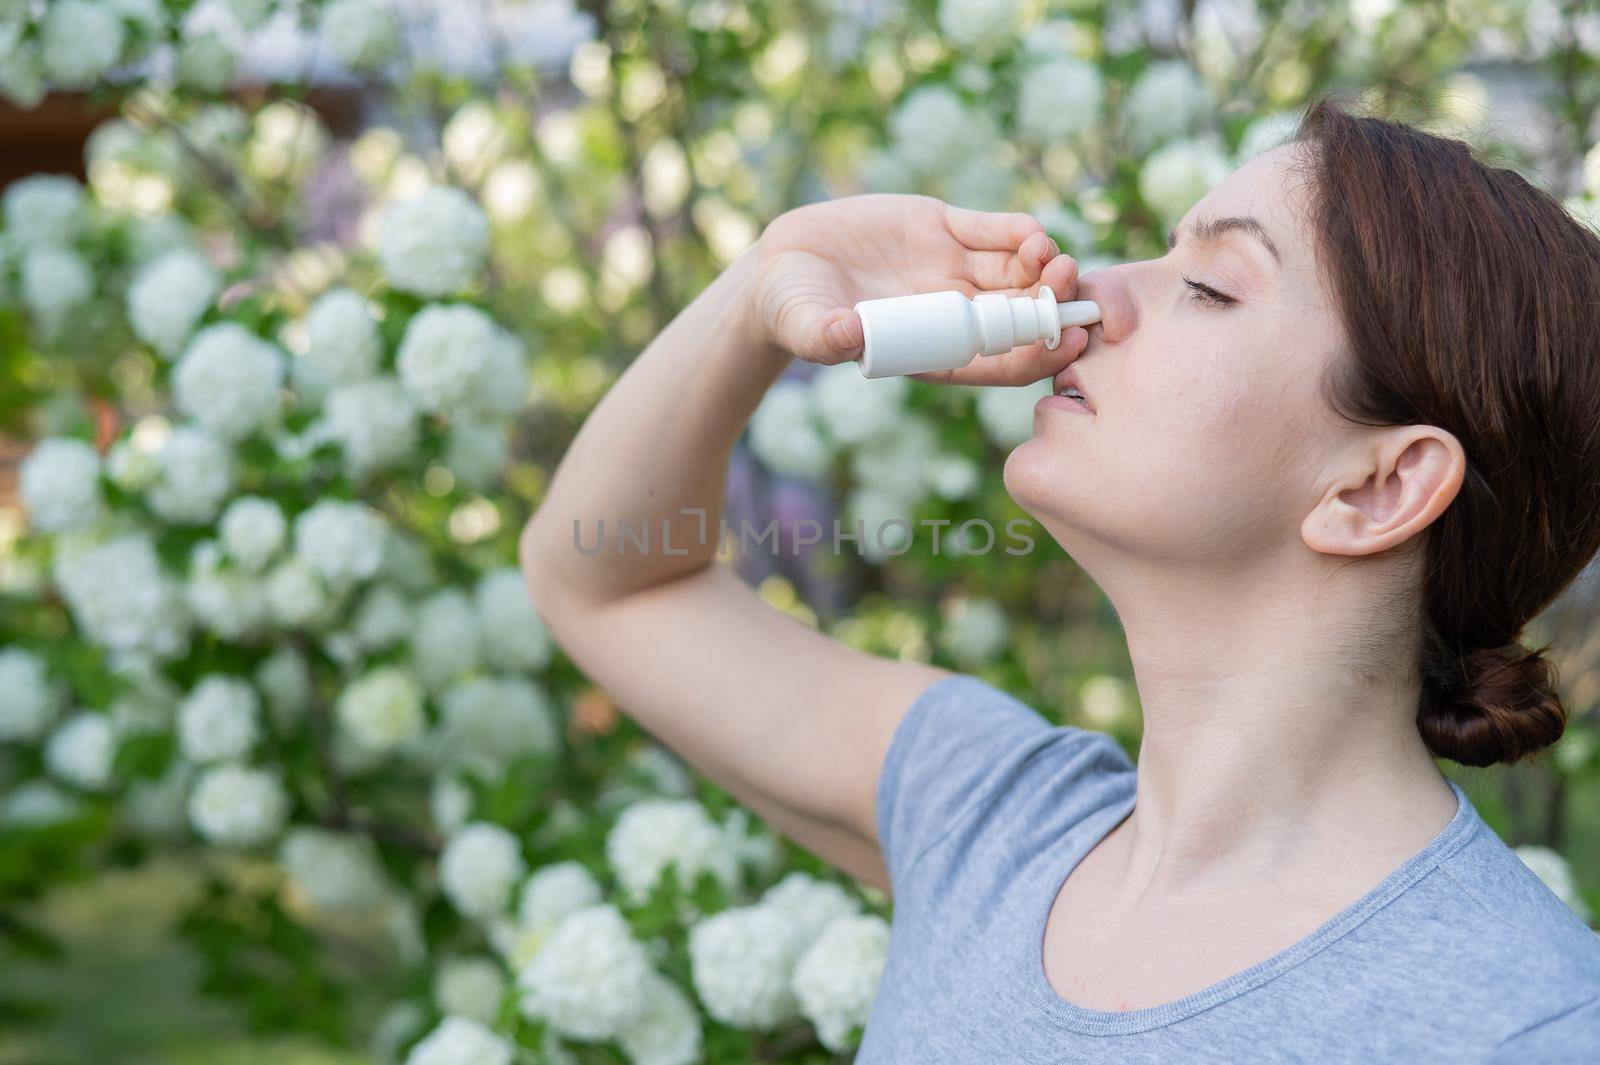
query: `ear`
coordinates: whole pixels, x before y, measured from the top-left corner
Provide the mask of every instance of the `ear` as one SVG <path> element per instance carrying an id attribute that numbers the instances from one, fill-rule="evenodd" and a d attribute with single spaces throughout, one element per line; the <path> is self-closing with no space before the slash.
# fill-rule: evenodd
<path id="1" fill-rule="evenodd" d="M 1375 554 L 1403 543 L 1433 522 L 1452 503 L 1464 479 L 1466 464 L 1464 450 L 1453 434 L 1432 425 L 1410 425 L 1388 428 L 1367 439 L 1367 443 L 1352 454 L 1350 462 L 1302 524 L 1302 537 L 1307 546 L 1318 553 L 1357 556 Z"/>

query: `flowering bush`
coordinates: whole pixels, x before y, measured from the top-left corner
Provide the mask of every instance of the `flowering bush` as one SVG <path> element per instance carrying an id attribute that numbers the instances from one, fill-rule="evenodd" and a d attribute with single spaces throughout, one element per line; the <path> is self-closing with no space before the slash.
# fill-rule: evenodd
<path id="1" fill-rule="evenodd" d="M 52 90 L 90 90 L 117 108 L 86 146 L 88 180 L 33 174 L 0 196 L 0 426 L 30 441 L 0 545 L 0 903 L 28 902 L 113 864 L 176 855 L 203 884 L 179 925 L 210 977 L 261 1029 L 294 1029 L 412 1063 L 830 1061 L 859 1040 L 888 951 L 887 900 L 787 843 L 633 727 L 551 644 L 515 568 L 515 535 L 576 425 L 631 356 L 780 211 L 808 199 L 863 190 L 922 191 L 977 208 L 1031 210 L 1084 268 L 1158 251 L 1168 226 L 1231 167 L 1282 139 L 1306 95 L 1336 81 L 1423 87 L 1376 101 L 1481 142 L 1490 136 L 1476 60 L 1566 64 L 1596 23 L 1530 3 L 1525 14 L 1448 5 L 1199 5 L 1177 35 L 1138 5 L 1000 0 L 614 5 L 597 24 L 559 3 L 496 5 L 484 32 L 463 32 L 464 4 L 57 1 L 0 6 L 0 94 L 26 108 Z M 776 523 L 782 553 L 739 563 L 770 603 L 864 651 L 940 661 L 1018 690 L 1049 714 L 1137 742 L 1137 706 L 1108 611 L 1090 586 L 1049 552 L 952 551 L 976 518 L 998 529 L 1021 516 L 999 483 L 1000 458 L 1029 434 L 1038 386 L 973 391 L 865 378 L 849 367 L 797 367 L 764 398 L 730 472 L 729 517 Z M 1587 915 L 1599 871 L 1566 862 L 1600 827 L 1574 818 L 1563 838 L 1518 797 L 1543 788 L 1555 809 L 1598 771 L 1591 662 L 1566 666 L 1580 718 L 1548 767 L 1504 804 L 1482 803 L 1569 905 Z M 1574 212 L 1593 217 L 1600 179 L 1588 116 L 1597 89 L 1569 63 L 1549 99 L 1573 142 L 1504 150 L 1573 177 L 1558 189 Z M 337 136 L 298 93 L 304 79 L 362 88 L 372 120 Z M 825 551 L 803 531 L 836 515 L 865 524 L 858 553 Z M 947 525 L 941 551 L 917 522 Z"/>

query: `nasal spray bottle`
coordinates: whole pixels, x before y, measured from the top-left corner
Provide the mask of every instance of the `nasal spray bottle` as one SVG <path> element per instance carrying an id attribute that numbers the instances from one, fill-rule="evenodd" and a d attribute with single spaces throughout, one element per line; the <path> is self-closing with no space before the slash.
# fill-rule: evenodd
<path id="1" fill-rule="evenodd" d="M 1051 351 L 1059 345 L 1062 329 L 1100 321 L 1100 309 L 1094 301 L 1058 302 L 1050 286 L 1042 286 L 1038 297 L 1010 296 L 998 292 L 982 293 L 970 298 L 955 290 L 859 301 L 854 307 L 863 321 L 865 342 L 859 368 L 866 379 L 965 367 L 976 355 L 996 355 L 1042 339 Z"/>

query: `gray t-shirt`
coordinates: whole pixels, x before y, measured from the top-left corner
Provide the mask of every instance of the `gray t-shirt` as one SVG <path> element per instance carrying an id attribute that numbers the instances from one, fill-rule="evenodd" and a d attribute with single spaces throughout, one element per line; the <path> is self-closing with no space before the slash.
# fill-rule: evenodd
<path id="1" fill-rule="evenodd" d="M 1218 983 L 1165 1005 L 1128 1011 L 1085 1009 L 1062 998 L 1047 981 L 1042 962 L 1043 931 L 1057 891 L 1076 862 L 1132 810 L 1135 797 L 1135 768 L 1115 741 L 1103 733 L 1051 724 L 1028 706 L 975 677 L 960 674 L 937 681 L 915 700 L 892 738 L 876 793 L 878 831 L 895 891 L 888 965 L 856 1059 L 857 1065 L 932 1065 L 936 1063 L 1363 1063 L 1600 1063 L 1600 938 L 1565 907 L 1484 822 L 1459 786 L 1457 815 L 1431 842 L 1372 890 L 1296 944 Z"/>

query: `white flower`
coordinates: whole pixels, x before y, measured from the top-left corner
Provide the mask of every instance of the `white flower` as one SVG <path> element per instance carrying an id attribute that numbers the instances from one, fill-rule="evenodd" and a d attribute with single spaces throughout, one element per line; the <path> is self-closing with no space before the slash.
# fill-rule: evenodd
<path id="1" fill-rule="evenodd" d="M 179 409 L 224 440 L 235 441 L 245 438 L 274 419 L 279 410 L 285 363 L 279 350 L 236 322 L 222 322 L 201 330 L 190 343 L 173 374 L 173 395 Z"/>
<path id="2" fill-rule="evenodd" d="M 425 1027 L 428 1015 L 420 1005 L 411 1001 L 400 1001 L 387 1006 L 375 1022 L 366 1050 L 373 1065 L 395 1065 L 399 1060 L 399 1049 L 414 1039 Z"/>
<path id="3" fill-rule="evenodd" d="M 275 7 L 275 0 L 223 0 L 229 13 L 239 28 L 244 30 L 257 29 L 272 15 Z"/>
<path id="4" fill-rule="evenodd" d="M 74 251 L 63 247 L 43 246 L 27 250 L 22 263 L 21 292 L 23 302 L 48 330 L 59 329 L 71 312 L 91 299 L 94 291 L 94 278 L 86 261 Z"/>
<path id="5" fill-rule="evenodd" d="M 433 988 L 435 1002 L 442 1013 L 463 1016 L 487 1025 L 498 1017 L 500 1004 L 507 987 L 507 979 L 499 964 L 487 957 L 449 959 L 442 963 L 435 976 Z"/>
<path id="6" fill-rule="evenodd" d="M 275 720 L 286 723 L 297 719 L 309 703 L 311 695 L 311 680 L 304 658 L 294 648 L 280 647 L 259 664 L 254 675 L 255 682 L 263 694 Z"/>
<path id="7" fill-rule="evenodd" d="M 1215 120 L 1216 104 L 1211 91 L 1194 67 L 1183 59 L 1168 59 L 1151 64 L 1130 89 L 1123 102 L 1123 116 L 1134 144 L 1146 149 L 1164 141 L 1190 133 Z"/>
<path id="8" fill-rule="evenodd" d="M 738 871 L 732 855 L 725 846 L 723 835 L 700 803 L 691 799 L 649 799 L 634 803 L 624 810 L 605 840 L 607 857 L 622 888 L 639 902 L 648 896 L 668 866 L 674 866 L 679 887 L 686 891 L 692 889 L 701 871 L 711 872 L 719 882 L 731 888 L 737 883 Z"/>
<path id="9" fill-rule="evenodd" d="M 703 1036 L 699 1013 L 690 998 L 670 980 L 653 970 L 646 979 L 640 1011 L 615 1038 L 632 1065 L 690 1065 L 701 1060 Z"/>
<path id="10" fill-rule="evenodd" d="M 803 1015 L 813 1024 L 823 1045 L 838 1053 L 848 1049 L 850 1033 L 867 1022 L 887 958 L 890 928 L 879 916 L 869 915 L 840 917 L 829 924 L 815 943 L 798 959 L 793 978 L 793 987 Z"/>
<path id="11" fill-rule="evenodd" d="M 547 665 L 551 656 L 552 645 L 548 632 L 535 610 L 520 571 L 513 567 L 503 567 L 487 573 L 480 579 L 475 592 L 475 604 L 484 660 L 492 668 L 509 671 L 536 671 Z"/>
<path id="12" fill-rule="evenodd" d="M 473 800 L 471 790 L 459 779 L 451 774 L 445 773 L 436 777 L 430 789 L 429 811 L 436 827 L 446 835 L 452 834 L 462 827 L 471 815 Z"/>
<path id="13" fill-rule="evenodd" d="M 128 287 L 126 300 L 130 324 L 135 334 L 167 358 L 180 351 L 202 317 L 213 305 L 221 286 L 220 279 L 204 256 L 191 249 L 180 248 L 167 252 L 143 267 Z"/>
<path id="14" fill-rule="evenodd" d="M 114 652 L 147 652 L 164 658 L 179 654 L 187 645 L 187 620 L 178 586 L 165 576 L 149 539 L 129 534 L 58 562 L 56 579 L 80 629 L 93 642 Z"/>
<path id="15" fill-rule="evenodd" d="M 340 695 L 337 704 L 337 713 L 340 726 L 358 745 L 371 751 L 389 751 L 417 737 L 424 727 L 421 689 L 409 673 L 396 666 L 379 666 L 348 685 Z"/>
<path id="16" fill-rule="evenodd" d="M 206 769 L 197 782 L 188 802 L 188 813 L 191 824 L 201 836 L 210 842 L 230 846 L 249 847 L 265 842 L 273 837 L 282 829 L 288 810 L 288 798 L 277 776 L 271 772 L 232 764 L 223 764 Z"/>
<path id="17" fill-rule="evenodd" d="M 127 492 L 138 493 L 147 490 L 159 476 L 159 467 L 153 455 L 130 440 L 121 440 L 112 446 L 105 459 L 106 475 L 113 484 Z"/>
<path id="18" fill-rule="evenodd" d="M 735 1028 L 763 1030 L 773 1029 L 797 1016 L 797 1003 L 789 983 L 796 958 L 791 923 L 771 907 L 756 905 L 730 908 L 696 923 L 689 931 L 688 946 L 694 986 L 709 1015 Z"/>
<path id="19" fill-rule="evenodd" d="M 956 166 L 991 147 L 996 132 L 988 116 L 974 111 L 949 87 L 939 84 L 925 84 L 911 91 L 899 103 L 889 120 L 895 155 L 919 174 L 932 175 Z"/>
<path id="20" fill-rule="evenodd" d="M 439 862 L 439 878 L 444 892 L 458 911 L 469 918 L 485 919 L 499 916 L 507 909 L 514 884 L 524 873 L 525 867 L 518 841 L 511 833 L 497 825 L 481 821 L 467 824 L 450 837 Z"/>
<path id="21" fill-rule="evenodd" d="M 381 585 L 371 589 L 361 602 L 352 621 L 352 633 L 362 649 L 369 651 L 384 650 L 404 640 L 412 626 L 411 606 L 405 597 L 392 587 Z"/>
<path id="22" fill-rule="evenodd" d="M 644 947 L 633 938 L 629 925 L 613 905 L 599 904 L 582 908 L 566 916 L 518 978 L 523 1013 L 544 1020 L 561 1035 L 585 1041 L 614 1038 L 642 1010 L 651 969 Z"/>
<path id="23" fill-rule="evenodd" d="M 294 885 L 314 908 L 331 913 L 357 913 L 383 902 L 387 892 L 384 872 L 370 841 L 362 837 L 315 827 L 300 826 L 289 831 L 280 847 L 279 860 Z"/>
<path id="24" fill-rule="evenodd" d="M 833 451 L 822 433 L 811 389 L 802 383 L 785 381 L 774 384 L 761 399 L 749 422 L 750 447 L 761 462 L 775 473 L 811 479 L 825 472 Z M 859 373 L 852 364 L 850 371 Z"/>
<path id="25" fill-rule="evenodd" d="M 1011 207 L 1016 181 L 1016 170 L 985 155 L 975 155 L 943 175 L 942 184 L 945 199 L 952 203 L 978 210 L 991 211 L 1002 211 Z"/>
<path id="26" fill-rule="evenodd" d="M 297 558 L 334 586 L 369 579 L 376 574 L 381 563 L 387 527 L 377 515 L 359 503 L 324 500 L 299 515 L 294 522 L 294 548 Z"/>
<path id="27" fill-rule="evenodd" d="M 79 800 L 46 780 L 34 779 L 22 783 L 4 795 L 4 801 L 0 803 L 0 824 L 36 827 L 57 823 L 72 818 L 79 810 Z"/>
<path id="28" fill-rule="evenodd" d="M 1099 126 L 1105 87 L 1095 64 L 1071 56 L 1061 55 L 1034 66 L 1025 73 L 1018 91 L 1017 122 L 1021 132 L 1036 142 L 1047 145 L 1064 138 L 1084 133 Z"/>
<path id="29" fill-rule="evenodd" d="M 36 174 L 21 178 L 7 187 L 3 196 L 3 206 L 6 238 L 20 248 L 69 244 L 84 230 L 86 197 L 83 187 L 76 178 L 61 174 Z"/>
<path id="30" fill-rule="evenodd" d="M 509 446 L 506 427 L 492 422 L 478 422 L 458 421 L 450 426 L 446 442 L 444 462 L 462 487 L 482 491 L 495 485 L 502 475 L 509 457 Z"/>
<path id="31" fill-rule="evenodd" d="M 1301 115 L 1298 111 L 1277 111 L 1256 118 L 1245 128 L 1235 155 L 1237 162 L 1243 163 L 1266 151 L 1278 146 L 1287 140 L 1297 130 Z"/>
<path id="32" fill-rule="evenodd" d="M 510 1065 L 516 1052 L 513 1044 L 478 1021 L 467 1017 L 451 1015 L 445 1017 L 435 1029 L 413 1046 L 406 1059 L 405 1065 Z"/>
<path id="33" fill-rule="evenodd" d="M 60 708 L 59 692 L 48 677 L 44 661 L 38 655 L 19 647 L 0 648 L 0 741 L 30 741 L 38 739 L 54 719 Z"/>
<path id="34" fill-rule="evenodd" d="M 792 931 L 797 951 L 809 946 L 834 919 L 859 913 L 860 904 L 838 884 L 822 880 L 800 871 L 792 871 L 762 895 L 761 904 L 771 908 L 786 920 Z"/>
<path id="35" fill-rule="evenodd" d="M 912 544 L 916 529 L 914 504 L 899 493 L 861 487 L 850 492 L 845 501 L 846 527 L 843 531 L 860 537 L 858 541 L 841 541 L 841 547 L 848 542 L 866 558 L 876 563 L 906 553 Z"/>
<path id="36" fill-rule="evenodd" d="M 354 70 L 378 66 L 395 54 L 400 41 L 400 27 L 391 7 L 369 0 L 332 0 L 322 11 L 322 36 L 331 54 L 340 62 Z"/>
<path id="37" fill-rule="evenodd" d="M 981 665 L 993 660 L 1005 649 L 1009 633 L 1009 626 L 1004 610 L 998 602 L 987 598 L 956 597 L 945 603 L 942 642 L 957 660 L 968 666 Z"/>
<path id="38" fill-rule="evenodd" d="M 903 415 L 882 425 L 875 435 L 857 449 L 851 458 L 851 473 L 860 487 L 899 496 L 909 503 L 916 503 L 926 497 L 929 488 L 931 464 L 938 451 L 938 434 L 931 422 L 921 415 Z"/>
<path id="39" fill-rule="evenodd" d="M 444 757 L 454 762 L 492 768 L 528 755 L 549 755 L 557 749 L 557 736 L 553 710 L 545 694 L 528 679 L 517 677 L 474 677 L 457 683 L 445 691 L 441 699 L 441 719 L 437 746 Z"/>
<path id="40" fill-rule="evenodd" d="M 988 54 L 1018 41 L 1020 0 L 940 0 L 937 13 L 938 24 L 945 37 L 953 47 Z"/>
<path id="41" fill-rule="evenodd" d="M 296 558 L 290 558 L 276 565 L 266 578 L 266 592 L 269 609 L 272 615 L 281 625 L 292 628 L 318 624 L 326 620 L 326 616 L 333 604 L 328 591 L 321 579 L 310 566 Z"/>
<path id="42" fill-rule="evenodd" d="M 185 757 L 197 763 L 238 760 L 248 754 L 260 737 L 260 701 L 254 690 L 245 682 L 236 678 L 214 674 L 203 678 L 182 702 L 178 714 L 180 747 Z"/>
<path id="43" fill-rule="evenodd" d="M 431 187 L 417 197 L 390 205 L 381 219 L 378 252 L 380 264 L 394 287 L 430 298 L 451 295 L 468 286 L 486 262 L 489 249 L 489 223 L 483 211 L 467 193 L 454 187 Z"/>
<path id="44" fill-rule="evenodd" d="M 654 794 L 682 797 L 692 794 L 693 781 L 680 759 L 660 744 L 648 741 L 630 749 L 622 765 L 623 771 L 643 780 Z"/>
<path id="45" fill-rule="evenodd" d="M 759 879 L 771 879 L 780 871 L 783 860 L 783 851 L 776 836 L 762 827 L 751 832 L 753 816 L 744 808 L 734 807 L 725 816 L 721 827 L 725 842 L 737 867 L 751 869 Z"/>
<path id="46" fill-rule="evenodd" d="M 186 589 L 186 600 L 198 623 L 208 631 L 225 639 L 238 639 L 259 629 L 268 620 L 269 608 L 263 583 L 255 577 L 223 566 L 220 549 L 212 542 L 206 541 L 196 546 L 192 554 L 189 580 Z"/>
<path id="47" fill-rule="evenodd" d="M 1052 235 L 1061 238 L 1063 248 L 1073 255 L 1080 255 L 1092 251 L 1096 240 L 1095 230 L 1082 216 L 1079 212 L 1055 199 L 1043 198 L 1035 202 L 1029 210 L 1046 228 Z"/>
<path id="48" fill-rule="evenodd" d="M 377 373 L 382 355 L 382 344 L 377 324 L 365 299 L 348 288 L 334 288 L 326 292 L 313 303 L 305 318 L 307 341 L 305 353 L 293 361 L 293 373 L 296 386 L 309 397 L 320 399 L 331 388 L 367 379 Z"/>
<path id="49" fill-rule="evenodd" d="M 41 32 L 41 45 L 44 68 L 52 81 L 64 88 L 87 88 L 116 65 L 121 55 L 126 37 L 125 25 L 112 5 L 81 0 L 55 0 L 48 6 Z"/>
<path id="50" fill-rule="evenodd" d="M 400 378 L 424 410 L 466 417 L 516 413 L 522 403 L 526 380 L 520 343 L 478 308 L 463 304 L 434 304 L 417 313 L 408 324 L 398 350 L 396 363 Z"/>
<path id="51" fill-rule="evenodd" d="M 325 402 L 327 433 L 342 446 L 347 471 L 353 479 L 362 479 L 377 471 L 399 464 L 414 455 L 419 435 L 418 413 L 405 389 L 391 376 L 339 386 L 330 393 Z"/>
<path id="52" fill-rule="evenodd" d="M 1548 847 L 1537 845 L 1523 845 L 1513 848 L 1520 860 L 1566 905 L 1581 919 L 1587 923 L 1592 917 L 1589 907 L 1579 892 L 1576 879 L 1570 864 L 1560 853 Z"/>
<path id="53" fill-rule="evenodd" d="M 541 936 L 548 934 L 568 915 L 580 909 L 599 903 L 602 898 L 601 886 L 590 871 L 578 861 L 569 860 L 543 866 L 535 870 L 522 887 L 519 897 L 517 916 L 519 924 Z"/>
<path id="54" fill-rule="evenodd" d="M 88 791 L 103 790 L 110 782 L 113 758 L 115 751 L 115 739 L 110 721 L 103 714 L 80 712 L 67 720 L 51 735 L 44 749 L 45 764 L 52 774 L 67 783 Z"/>
<path id="55" fill-rule="evenodd" d="M 910 380 L 901 376 L 873 379 L 863 377 L 857 364 L 850 362 L 820 368 L 810 380 L 815 413 L 832 439 L 841 444 L 858 444 L 887 429 L 901 419 L 903 408 L 910 391 Z"/>
<path id="56" fill-rule="evenodd" d="M 287 523 L 277 502 L 247 495 L 232 502 L 222 516 L 219 529 L 222 544 L 229 557 L 244 571 L 259 573 L 282 547 L 286 537 Z"/>
<path id="57" fill-rule="evenodd" d="M 445 589 L 424 600 L 417 609 L 411 643 L 412 658 L 423 681 L 431 689 L 440 689 L 456 678 L 476 669 L 481 656 L 481 641 L 479 627 L 472 605 L 466 594 L 457 589 Z"/>
<path id="58" fill-rule="evenodd" d="M 80 532 L 91 526 L 102 513 L 103 499 L 100 484 L 101 460 L 95 449 L 87 442 L 65 438 L 50 438 L 41 442 L 21 465 L 19 487 L 22 500 L 28 509 L 32 525 L 39 530 L 49 532 Z"/>
<path id="59" fill-rule="evenodd" d="M 1139 177 L 1140 196 L 1166 219 L 1177 220 L 1190 207 L 1227 176 L 1229 169 L 1227 158 L 1213 136 L 1176 141 L 1153 152 L 1146 158 Z"/>
<path id="60" fill-rule="evenodd" d="M 174 428 L 155 455 L 158 475 L 146 492 L 147 502 L 159 517 L 176 524 L 194 525 L 209 523 L 215 518 L 234 486 L 233 457 L 225 445 L 207 433 L 188 426 Z"/>
<path id="61" fill-rule="evenodd" d="M 946 453 L 933 458 L 927 470 L 929 485 L 940 499 L 957 500 L 969 498 L 981 482 L 982 473 L 977 464 L 965 456 L 955 453 Z"/>
<path id="62" fill-rule="evenodd" d="M 1010 449 L 1031 438 L 1033 427 L 1033 407 L 1041 397 L 1052 392 L 1052 383 L 1049 378 L 1029 385 L 1012 387 L 989 387 L 979 390 L 976 400 L 976 414 L 982 428 L 991 441 L 1000 448 Z"/>
<path id="63" fill-rule="evenodd" d="M 234 48 L 221 32 L 201 31 L 186 27 L 184 38 L 177 48 L 175 72 L 179 84 L 205 94 L 219 94 L 230 85 L 236 66 L 236 56 Z"/>
<path id="64" fill-rule="evenodd" d="M 32 40 L 22 40 L 14 43 L 8 51 L 0 52 L 0 94 L 16 106 L 26 110 L 34 109 L 44 98 L 47 87 L 44 80 L 39 48 Z"/>

